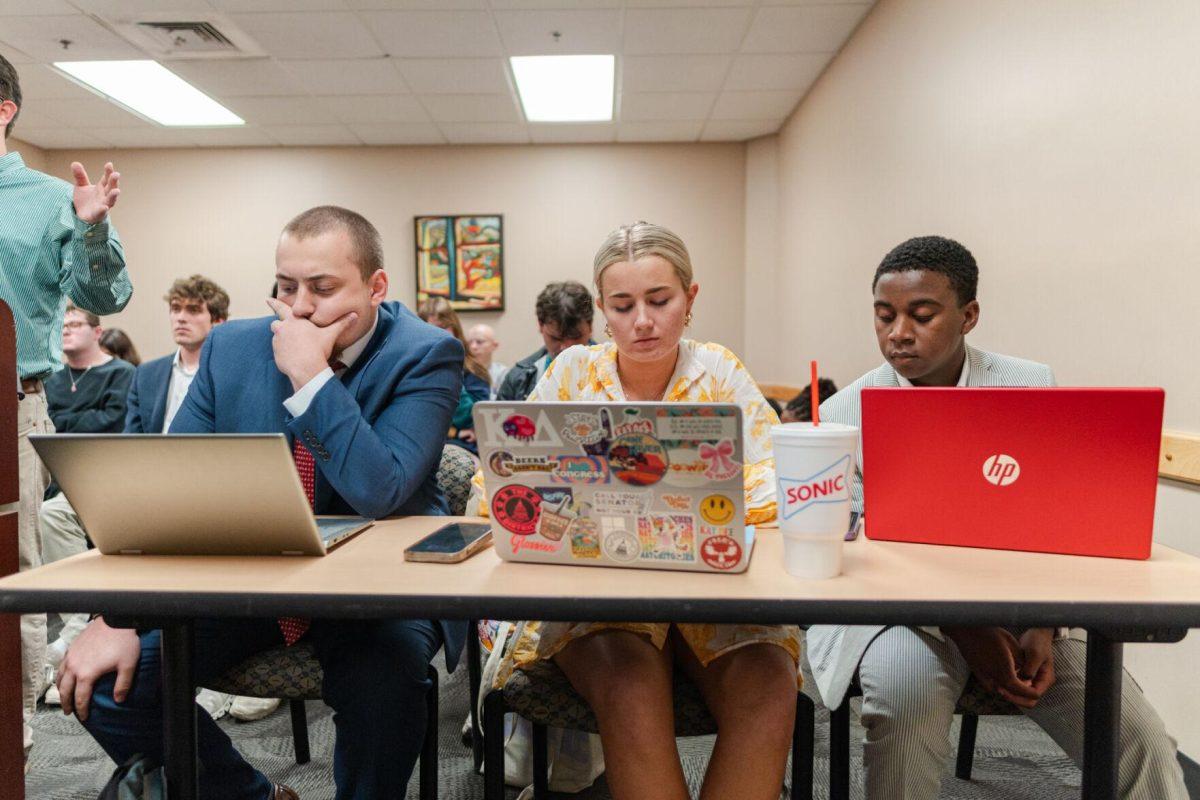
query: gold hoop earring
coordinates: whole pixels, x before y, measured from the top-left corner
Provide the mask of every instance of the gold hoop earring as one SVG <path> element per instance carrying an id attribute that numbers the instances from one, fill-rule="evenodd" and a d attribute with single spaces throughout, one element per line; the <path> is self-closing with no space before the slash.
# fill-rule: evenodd
<path id="1" fill-rule="evenodd" d="M 684 321 L 685 327 L 689 327 L 693 319 L 692 311 L 688 311 L 685 317 Z"/>
<path id="2" fill-rule="evenodd" d="M 606 335 L 610 338 L 613 336 L 610 326 L 606 323 L 604 327 L 604 331 Z"/>

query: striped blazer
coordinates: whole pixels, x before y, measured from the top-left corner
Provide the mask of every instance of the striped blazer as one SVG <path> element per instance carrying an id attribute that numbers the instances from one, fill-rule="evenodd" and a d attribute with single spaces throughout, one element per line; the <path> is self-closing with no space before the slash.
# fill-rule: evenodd
<path id="1" fill-rule="evenodd" d="M 828 709 L 839 706 L 855 674 L 862 656 L 872 641 L 887 626 L 856 626 L 820 625 L 807 629 L 805 651 L 821 696 Z M 1035 362 L 987 352 L 967 346 L 967 358 L 970 367 L 967 382 L 968 387 L 996 387 L 1013 386 L 1048 387 L 1056 385 L 1053 373 L 1048 366 Z M 900 387 L 895 371 L 889 364 L 884 363 L 840 391 L 820 405 L 820 419 L 861 427 L 861 389 L 871 387 Z M 852 505 L 855 510 L 862 510 L 861 441 L 852 486 Z M 938 629 L 924 629 L 939 637 Z"/>

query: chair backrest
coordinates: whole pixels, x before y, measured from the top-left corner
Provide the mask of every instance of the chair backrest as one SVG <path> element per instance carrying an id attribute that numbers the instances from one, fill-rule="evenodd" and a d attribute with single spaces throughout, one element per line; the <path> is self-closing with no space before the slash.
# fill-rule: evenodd
<path id="1" fill-rule="evenodd" d="M 463 448 L 447 443 L 443 449 L 436 477 L 438 485 L 446 499 L 450 515 L 461 516 L 465 514 L 468 499 L 471 489 L 471 481 L 478 467 L 478 463 L 474 456 Z"/>

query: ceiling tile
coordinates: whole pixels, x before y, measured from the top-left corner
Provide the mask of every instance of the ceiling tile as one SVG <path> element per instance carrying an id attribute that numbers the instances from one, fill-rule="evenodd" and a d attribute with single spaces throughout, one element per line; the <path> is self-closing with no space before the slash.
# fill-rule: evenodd
<path id="1" fill-rule="evenodd" d="M 383 95 L 407 93 L 408 89 L 391 58 L 372 59 L 300 60 L 281 62 L 283 67 L 295 77 L 296 82 L 313 95 L 341 95 L 345 94 L 362 95 L 376 94 Z"/>
<path id="2" fill-rule="evenodd" d="M 850 5 L 834 5 L 787 7 L 763 7 L 757 13 L 742 48 L 743 53 L 771 53 L 832 52 L 839 49 L 861 19 L 871 7 L 870 3 Z"/>
<path id="3" fill-rule="evenodd" d="M 808 88 L 829 62 L 831 55 L 826 53 L 806 53 L 802 54 L 739 55 L 735 59 L 724 86 L 725 90 L 803 90 Z"/>
<path id="4" fill-rule="evenodd" d="M 254 59 L 222 61 L 216 60 L 181 60 L 166 62 L 166 67 L 197 87 L 217 99 L 224 97 L 275 95 L 282 96 L 295 96 L 308 94 L 301 83 L 272 60 L 259 58 Z"/>
<path id="5" fill-rule="evenodd" d="M 483 10 L 488 9 L 487 0 L 343 0 L 348 7 L 360 10 L 456 10 L 460 9 Z"/>
<path id="6" fill-rule="evenodd" d="M 452 94 L 505 93 L 511 91 L 507 76 L 507 67 L 504 59 L 492 58 L 488 59 L 405 59 L 397 61 L 400 71 L 412 92 L 416 93 L 441 94 Z"/>
<path id="7" fill-rule="evenodd" d="M 196 131 L 196 137 L 202 146 L 224 147 L 239 146 L 269 146 L 278 145 L 277 141 L 269 136 L 260 128 L 248 125 L 239 127 L 208 128 Z"/>
<path id="8" fill-rule="evenodd" d="M 104 128 L 93 129 L 89 132 L 111 143 L 113 147 L 130 148 L 193 147 L 199 144 L 196 129 L 170 129 L 146 124 L 136 127 Z"/>
<path id="9" fill-rule="evenodd" d="M 385 96 L 377 95 L 347 95 L 338 97 L 323 97 L 315 100 L 316 106 L 344 123 L 407 123 L 428 122 L 430 117 L 414 95 Z"/>
<path id="10" fill-rule="evenodd" d="M 491 6 L 495 10 L 512 9 L 562 9 L 567 7 L 576 8 L 621 8 L 625 0 L 490 0 Z"/>
<path id="11" fill-rule="evenodd" d="M 727 53 L 736 51 L 741 43 L 751 12 L 747 8 L 707 9 L 630 9 L 625 12 L 624 49 L 625 54 L 646 54 Z"/>
<path id="12" fill-rule="evenodd" d="M 87 129 L 94 127 L 130 127 L 144 122 L 143 118 L 110 101 L 98 96 L 89 94 L 85 97 L 66 99 L 50 99 L 39 101 L 38 108 L 54 118 L 61 119 L 67 126 Z"/>
<path id="13" fill-rule="evenodd" d="M 498 11 L 494 14 L 501 38 L 509 55 L 596 54 L 615 54 L 621 51 L 622 37 L 621 10 L 588 9 L 584 10 L 524 10 Z M 557 31 L 561 37 L 556 41 L 551 35 Z"/>
<path id="14" fill-rule="evenodd" d="M 232 14 L 231 18 L 273 56 L 280 58 L 367 58 L 384 55 L 367 28 L 354 13 L 319 12 L 309 13 Z"/>
<path id="15" fill-rule="evenodd" d="M 398 12 L 360 12 L 361 17 L 394 58 L 422 57 L 451 57 L 502 56 L 503 50 L 490 13 L 479 11 L 402 11 Z"/>
<path id="16" fill-rule="evenodd" d="M 528 126 L 532 142 L 537 143 L 602 143 L 615 141 L 617 128 L 615 123 L 532 123 Z"/>
<path id="17" fill-rule="evenodd" d="M 18 70 L 23 96 L 24 106 L 45 99 L 67 99 L 85 97 L 96 97 L 95 93 L 83 87 L 71 79 L 48 66 L 37 64 L 22 65 Z"/>
<path id="18" fill-rule="evenodd" d="M 422 95 L 421 101 L 436 122 L 521 122 L 522 118 L 511 95 L 492 94 L 488 95 Z"/>
<path id="19" fill-rule="evenodd" d="M 529 136 L 526 126 L 522 124 L 494 123 L 444 123 L 439 126 L 451 144 L 474 144 L 529 143 Z"/>
<path id="20" fill-rule="evenodd" d="M 52 149 L 83 149 L 109 147 L 109 143 L 81 130 L 61 127 L 30 129 L 21 130 L 19 138 L 38 147 Z"/>
<path id="21" fill-rule="evenodd" d="M 290 12 L 313 11 L 342 11 L 347 7 L 343 0 L 209 0 L 216 7 L 229 12 Z"/>
<path id="22" fill-rule="evenodd" d="M 232 110 L 248 122 L 263 125 L 302 125 L 321 121 L 324 113 L 320 102 L 312 98 L 268 97 L 250 97 L 230 98 L 226 104 Z"/>
<path id="23" fill-rule="evenodd" d="M 3 51 L 6 57 L 11 63 L 15 65 L 35 63 L 34 59 L 26 54 L 8 45 L 3 45 Z"/>
<path id="24" fill-rule="evenodd" d="M 621 123 L 618 128 L 617 138 L 618 142 L 663 142 L 672 141 L 689 142 L 697 140 L 704 124 L 702 120 L 669 122 L 635 122 Z"/>
<path id="25" fill-rule="evenodd" d="M 103 17 L 109 21 L 124 22 L 136 20 L 140 15 L 149 12 L 153 13 L 165 10 L 190 15 L 202 15 L 214 11 L 213 6 L 205 0 L 72 0 L 73 5 L 81 11 Z"/>
<path id="26" fill-rule="evenodd" d="M 67 121 L 46 112 L 39 102 L 23 102 L 14 129 L 19 139 L 22 130 L 26 128 L 36 129 L 58 127 L 70 127 Z"/>
<path id="27" fill-rule="evenodd" d="M 620 121 L 647 121 L 692 120 L 707 118 L 715 100 L 717 93 L 643 93 L 639 94 L 623 94 L 620 103 Z"/>
<path id="28" fill-rule="evenodd" d="M 763 91 L 735 92 L 725 91 L 719 96 L 711 114 L 711 120 L 774 120 L 781 119 L 789 115 L 799 100 L 802 93 L 795 91 Z"/>
<path id="29" fill-rule="evenodd" d="M 128 59 L 145 58 L 145 54 L 89 17 L 81 14 L 67 16 L 44 16 L 6 17 L 0 27 L 0 36 L 6 42 L 19 43 L 22 50 L 33 58 L 43 62 L 75 60 Z M 60 40 L 69 40 L 72 44 L 65 50 Z"/>
<path id="30" fill-rule="evenodd" d="M 283 145 L 292 146 L 353 145 L 361 144 L 359 140 L 347 127 L 340 125 L 288 125 L 284 126 L 264 126 L 265 132 Z"/>
<path id="31" fill-rule="evenodd" d="M 65 0 L 0 0 L 0 16 L 20 16 L 67 15 L 79 13 L 77 9 Z"/>
<path id="32" fill-rule="evenodd" d="M 427 144 L 445 144 L 446 140 L 438 127 L 432 123 L 390 123 L 388 124 L 356 124 L 349 126 L 361 141 L 368 145 L 404 145 Z"/>
<path id="33" fill-rule="evenodd" d="M 741 141 L 778 132 L 783 120 L 759 121 L 733 120 L 714 120 L 707 123 L 700 137 L 701 141 Z"/>
<path id="34" fill-rule="evenodd" d="M 716 91 L 721 89 L 731 58 L 726 55 L 673 55 L 669 56 L 624 56 L 620 60 L 623 91 L 630 92 L 706 91 Z"/>

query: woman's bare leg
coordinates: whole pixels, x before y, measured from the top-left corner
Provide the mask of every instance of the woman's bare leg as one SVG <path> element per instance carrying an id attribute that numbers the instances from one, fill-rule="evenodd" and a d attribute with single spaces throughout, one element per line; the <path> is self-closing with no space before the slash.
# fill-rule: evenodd
<path id="1" fill-rule="evenodd" d="M 568 643 L 554 658 L 573 686 L 589 704 L 597 718 L 604 752 L 608 786 L 615 800 L 688 800 L 689 796 L 674 738 L 672 658 L 669 648 L 659 650 L 641 635 L 622 630 L 603 630 Z"/>
<path id="2" fill-rule="evenodd" d="M 710 711 L 718 724 L 719 733 L 706 773 L 700 800 L 779 800 L 793 732 L 797 688 L 795 663 L 783 648 L 769 644 L 755 644 L 736 649 L 703 667 L 673 627 L 672 643 L 677 659 L 685 672 L 700 688 Z"/>

